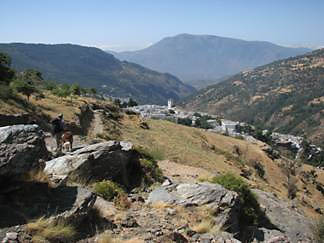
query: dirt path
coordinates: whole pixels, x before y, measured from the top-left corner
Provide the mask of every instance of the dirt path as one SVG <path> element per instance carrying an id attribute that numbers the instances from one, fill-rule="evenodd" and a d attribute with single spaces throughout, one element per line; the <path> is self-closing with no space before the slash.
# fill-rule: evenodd
<path id="1" fill-rule="evenodd" d="M 200 178 L 207 178 L 215 176 L 215 174 L 210 172 L 207 170 L 200 168 L 189 166 L 184 165 L 167 160 L 162 160 L 164 161 L 159 161 L 158 164 L 162 171 L 165 176 L 176 182 L 195 182 Z"/>

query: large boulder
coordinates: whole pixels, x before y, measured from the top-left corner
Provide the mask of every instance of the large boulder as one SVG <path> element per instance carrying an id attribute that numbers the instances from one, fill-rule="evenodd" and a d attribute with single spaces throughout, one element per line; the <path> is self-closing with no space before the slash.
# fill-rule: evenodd
<path id="1" fill-rule="evenodd" d="M 75 189 L 74 202 L 68 206 L 64 212 L 54 217 L 56 219 L 64 218 L 65 221 L 71 222 L 71 224 L 78 224 L 75 222 L 79 222 L 88 215 L 89 211 L 93 208 L 93 206 L 96 201 L 96 195 L 90 191 L 84 188 L 80 187 L 74 187 Z M 62 201 L 65 198 L 61 198 Z"/>
<path id="2" fill-rule="evenodd" d="M 262 234 L 265 241 L 270 241 L 270 239 L 284 235 L 288 237 L 293 242 L 312 242 L 312 235 L 311 224 L 310 220 L 295 208 L 290 206 L 289 203 L 279 199 L 274 196 L 273 194 L 259 190 L 255 189 L 253 191 L 256 195 L 259 203 L 264 210 L 265 214 L 272 224 L 276 226 L 278 230 L 274 231 L 263 229 L 258 229 Z"/>
<path id="3" fill-rule="evenodd" d="M 181 184 L 172 184 L 167 186 L 163 186 L 158 188 L 151 192 L 148 198 L 147 203 L 153 203 L 161 201 L 166 203 L 187 206 L 200 206 L 205 205 L 210 208 L 217 213 L 214 219 L 216 223 L 220 226 L 224 226 L 230 232 L 239 232 L 238 217 L 239 207 L 240 207 L 238 194 L 236 192 L 230 191 L 221 186 L 222 185 L 207 183 L 197 183 L 193 184 L 187 183 L 183 183 Z"/>
<path id="4" fill-rule="evenodd" d="M 142 176 L 142 172 L 139 160 L 139 155 L 133 148 L 133 144 L 125 142 L 109 141 L 96 144 L 90 145 L 64 156 L 51 160 L 47 162 L 44 170 L 54 182 L 64 183 L 75 182 L 83 184 L 87 184 L 98 181 L 107 180 L 111 180 L 124 186 L 128 189 L 132 189 L 132 188 L 140 185 Z"/>
<path id="5" fill-rule="evenodd" d="M 5 178 L 12 178 L 23 174 L 40 167 L 40 160 L 48 158 L 48 152 L 45 145 L 43 133 L 39 126 L 35 125 L 16 125 L 12 126 L 0 127 L 0 177 Z"/>

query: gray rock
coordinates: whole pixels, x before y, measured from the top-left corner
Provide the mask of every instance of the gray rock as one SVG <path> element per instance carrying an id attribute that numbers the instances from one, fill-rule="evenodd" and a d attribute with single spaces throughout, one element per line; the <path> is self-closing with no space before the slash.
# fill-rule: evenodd
<path id="1" fill-rule="evenodd" d="M 274 230 L 260 229 L 266 242 L 267 241 L 275 237 L 284 235 L 288 237 L 292 242 L 296 242 L 300 241 L 305 242 L 312 242 L 312 238 L 311 223 L 309 219 L 305 217 L 302 213 L 297 211 L 296 209 L 292 209 L 289 205 L 289 203 L 278 199 L 273 194 L 262 191 L 256 189 L 252 191 L 256 194 L 258 202 L 262 205 L 265 210 L 265 214 L 271 222 L 279 230 Z"/>
<path id="2" fill-rule="evenodd" d="M 240 243 L 242 242 L 238 240 L 233 237 L 233 235 L 227 232 L 220 232 L 215 235 L 214 236 L 213 241 L 211 242 L 224 243 Z"/>
<path id="3" fill-rule="evenodd" d="M 18 240 L 18 233 L 14 232 L 7 232 L 6 235 L 5 239 L 4 237 L 3 240 L 2 239 L 1 243 L 16 243 L 20 242 Z"/>
<path id="4" fill-rule="evenodd" d="M 81 187 L 77 187 L 77 192 L 75 196 L 75 200 L 74 203 L 71 207 L 71 208 L 64 212 L 58 215 L 53 218 L 55 220 L 59 220 L 63 218 L 65 222 L 68 222 L 74 225 L 78 225 L 78 223 L 82 221 L 87 216 L 89 212 L 93 207 L 96 201 L 96 195 L 86 189 Z"/>
<path id="5" fill-rule="evenodd" d="M 162 186 L 168 186 L 174 183 L 169 179 L 168 178 L 166 179 L 165 180 L 162 184 Z"/>
<path id="6" fill-rule="evenodd" d="M 56 182 L 58 181 L 62 183 L 74 182 L 78 182 L 82 184 L 88 184 L 95 181 L 100 181 L 106 179 L 112 180 L 129 188 L 140 183 L 141 169 L 137 152 L 132 149 L 132 144 L 125 142 L 108 141 L 87 146 L 62 157 L 57 158 L 47 162 L 44 171 L 50 176 L 52 180 Z"/>
<path id="7" fill-rule="evenodd" d="M 221 186 L 217 184 L 205 183 L 200 183 L 192 184 L 185 183 L 181 184 L 175 184 L 168 186 L 163 186 L 154 190 L 150 193 L 148 198 L 147 203 L 152 203 L 160 201 L 172 204 L 187 206 L 198 206 L 205 205 L 212 209 L 213 211 L 217 211 L 217 216 L 214 218 L 217 225 L 224 226 L 231 232 L 238 232 L 239 229 L 238 222 L 239 199 L 237 193 L 230 191 Z"/>
<path id="8" fill-rule="evenodd" d="M 139 226 L 136 220 L 133 216 L 128 216 L 127 218 L 126 216 L 126 220 L 125 218 L 121 223 L 122 226 L 128 228 L 138 227 Z"/>
<path id="9" fill-rule="evenodd" d="M 37 125 L 15 125 L 13 126 L 0 127 L 0 177 L 10 177 L 10 178 L 24 174 L 34 169 L 37 169 L 41 167 L 41 163 L 39 161 L 48 157 L 48 152 L 45 145 L 44 138 L 42 131 Z"/>

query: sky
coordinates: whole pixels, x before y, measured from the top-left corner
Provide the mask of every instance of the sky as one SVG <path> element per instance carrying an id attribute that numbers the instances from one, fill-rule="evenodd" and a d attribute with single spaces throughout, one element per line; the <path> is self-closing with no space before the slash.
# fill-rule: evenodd
<path id="1" fill-rule="evenodd" d="M 50 44 L 69 43 L 93 46 L 108 50 L 121 51 L 142 49 L 166 37 L 183 33 L 196 34 L 205 34 L 249 40 L 255 40 L 268 41 L 285 46 L 318 48 L 324 46 L 324 0 L 52 0 L 0 0 L 0 43 L 22 42 L 29 43 L 46 43 Z"/>

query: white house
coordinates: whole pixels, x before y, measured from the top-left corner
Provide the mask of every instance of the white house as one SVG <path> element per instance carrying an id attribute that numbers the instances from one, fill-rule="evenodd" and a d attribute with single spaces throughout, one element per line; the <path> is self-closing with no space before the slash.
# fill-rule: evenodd
<path id="1" fill-rule="evenodd" d="M 221 122 L 221 126 L 223 130 L 223 131 L 227 131 L 231 133 L 235 132 L 236 126 L 236 125 L 240 123 L 238 122 L 222 119 Z"/>

